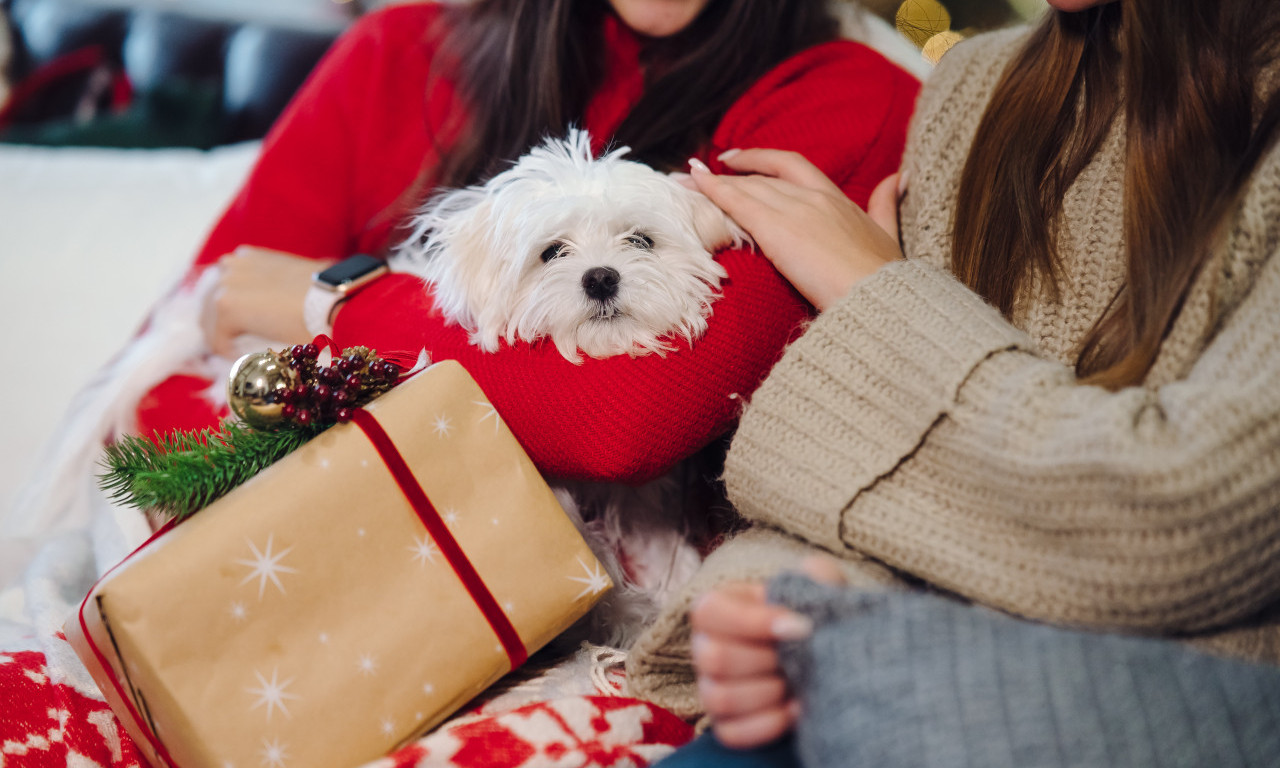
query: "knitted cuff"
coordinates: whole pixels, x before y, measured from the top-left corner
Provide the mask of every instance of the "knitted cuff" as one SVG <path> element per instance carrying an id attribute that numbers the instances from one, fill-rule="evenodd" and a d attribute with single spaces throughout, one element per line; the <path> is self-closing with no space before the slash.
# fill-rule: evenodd
<path id="1" fill-rule="evenodd" d="M 725 479 L 729 494 L 743 515 L 778 527 L 836 551 L 841 549 L 839 516 L 861 490 L 892 470 L 915 449 L 955 400 L 957 392 L 972 370 L 996 351 L 1031 345 L 1027 338 L 949 273 L 914 260 L 890 264 L 856 286 L 849 296 L 814 321 L 802 338 L 792 345 L 753 398 L 742 419 L 726 463 Z"/>

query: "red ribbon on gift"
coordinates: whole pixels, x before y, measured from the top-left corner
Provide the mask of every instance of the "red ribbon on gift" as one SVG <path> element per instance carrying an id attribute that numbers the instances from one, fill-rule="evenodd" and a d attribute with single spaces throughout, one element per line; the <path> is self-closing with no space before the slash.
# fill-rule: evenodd
<path id="1" fill-rule="evenodd" d="M 406 498 L 497 636 L 509 658 L 512 670 L 524 663 L 528 657 L 528 652 L 512 624 L 430 501 L 395 445 L 382 427 L 372 415 L 363 409 L 355 409 L 352 420 L 369 438 Z"/>
<path id="2" fill-rule="evenodd" d="M 388 434 L 371 414 L 361 408 L 353 409 L 352 421 L 366 434 L 409 503 L 495 633 L 508 657 L 512 670 L 521 665 L 528 659 L 528 652 L 511 622 L 432 504 Z M 326 335 L 317 335 L 313 342 L 317 346 L 328 347 L 335 359 L 341 353 L 335 342 Z"/>

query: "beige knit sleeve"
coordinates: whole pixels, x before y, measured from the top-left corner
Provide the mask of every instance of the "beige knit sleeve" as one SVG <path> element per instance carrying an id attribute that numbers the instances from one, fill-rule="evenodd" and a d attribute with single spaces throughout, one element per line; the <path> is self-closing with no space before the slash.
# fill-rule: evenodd
<path id="1" fill-rule="evenodd" d="M 1211 628 L 1254 613 L 1280 597 L 1280 261 L 1274 237 L 1252 288 L 1185 378 L 1157 389 L 1134 387 L 1114 393 L 1077 384 L 1071 369 L 1037 356 L 1023 337 L 947 273 L 916 261 L 890 265 L 857 287 L 847 300 L 816 320 L 753 398 L 730 451 L 725 476 L 731 498 L 745 516 L 788 530 L 834 551 L 860 552 L 949 590 L 1011 612 L 1051 621 L 1175 632 Z"/>

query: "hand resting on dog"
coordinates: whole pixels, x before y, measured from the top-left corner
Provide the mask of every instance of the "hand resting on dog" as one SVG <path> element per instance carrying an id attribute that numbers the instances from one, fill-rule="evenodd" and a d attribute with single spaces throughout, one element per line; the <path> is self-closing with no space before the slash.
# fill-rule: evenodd
<path id="1" fill-rule="evenodd" d="M 691 175 L 698 188 L 748 231 L 766 257 L 820 312 L 848 293 L 854 285 L 883 265 L 903 258 L 897 235 L 898 174 L 887 177 L 873 192 L 865 212 L 847 197 L 822 171 L 798 153 L 767 149 L 727 150 L 719 159 L 731 169 L 747 175 L 736 176 L 716 175 L 697 159 L 690 160 Z"/>

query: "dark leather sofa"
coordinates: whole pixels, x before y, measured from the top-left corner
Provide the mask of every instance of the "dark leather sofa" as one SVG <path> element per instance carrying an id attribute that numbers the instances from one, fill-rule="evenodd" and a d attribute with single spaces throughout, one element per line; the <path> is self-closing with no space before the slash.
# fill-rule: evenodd
<path id="1" fill-rule="evenodd" d="M 9 17 L 14 52 L 10 75 L 14 95 L 0 121 L 3 139 L 41 143 L 102 144 L 121 146 L 209 146 L 261 138 L 345 24 L 345 19 L 294 25 L 193 14 L 147 6 L 111 5 L 99 0 L 0 0 L 0 7 Z M 53 134 L 59 141 L 42 141 Z"/>

